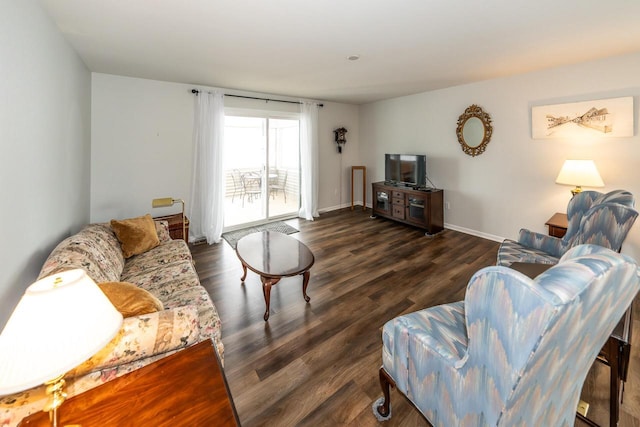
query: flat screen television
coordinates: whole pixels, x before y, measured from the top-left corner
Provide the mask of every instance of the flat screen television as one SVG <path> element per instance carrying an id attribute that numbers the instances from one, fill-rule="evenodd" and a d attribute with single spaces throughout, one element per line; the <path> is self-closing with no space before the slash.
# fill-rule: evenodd
<path id="1" fill-rule="evenodd" d="M 385 183 L 396 185 L 416 187 L 426 187 L 426 155 L 390 154 L 385 154 Z"/>

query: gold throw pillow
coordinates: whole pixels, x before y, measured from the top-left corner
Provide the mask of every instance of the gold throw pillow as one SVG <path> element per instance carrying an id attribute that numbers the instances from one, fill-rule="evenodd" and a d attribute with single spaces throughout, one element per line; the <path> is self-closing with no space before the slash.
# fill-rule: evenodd
<path id="1" fill-rule="evenodd" d="M 121 244 L 122 251 L 125 258 L 129 258 L 135 255 L 143 253 L 159 245 L 159 240 L 155 224 L 150 214 L 139 217 L 122 220 L 111 220 L 110 224 L 115 233 L 118 240 Z"/>
<path id="2" fill-rule="evenodd" d="M 98 285 L 103 292 L 115 307 L 125 318 L 140 315 L 152 313 L 158 311 L 162 311 L 164 308 L 161 301 L 147 291 L 131 283 L 125 282 L 103 282 Z"/>

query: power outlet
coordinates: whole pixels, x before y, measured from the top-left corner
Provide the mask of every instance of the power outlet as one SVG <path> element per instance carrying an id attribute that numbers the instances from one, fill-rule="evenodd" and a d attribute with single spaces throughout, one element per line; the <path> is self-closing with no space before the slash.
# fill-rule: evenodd
<path id="1" fill-rule="evenodd" d="M 446 210 L 449 210 L 450 208 L 450 203 L 448 200 L 446 203 L 445 201 L 445 206 Z"/>

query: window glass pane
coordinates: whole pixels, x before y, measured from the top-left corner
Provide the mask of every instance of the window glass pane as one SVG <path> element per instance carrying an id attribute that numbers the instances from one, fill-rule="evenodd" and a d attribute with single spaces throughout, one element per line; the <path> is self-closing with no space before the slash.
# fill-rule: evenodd
<path id="1" fill-rule="evenodd" d="M 225 228 L 231 227 L 238 228 L 242 225 L 263 222 L 275 217 L 296 216 L 299 209 L 299 119 L 227 115 L 225 121 L 224 164 L 226 181 L 225 192 Z"/>

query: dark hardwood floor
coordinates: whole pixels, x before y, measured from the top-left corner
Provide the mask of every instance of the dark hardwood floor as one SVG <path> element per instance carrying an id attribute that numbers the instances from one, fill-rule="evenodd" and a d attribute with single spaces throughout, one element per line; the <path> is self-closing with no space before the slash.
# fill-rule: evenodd
<path id="1" fill-rule="evenodd" d="M 235 253 L 227 243 L 191 246 L 201 283 L 208 289 L 222 319 L 222 335 L 225 346 L 225 371 L 242 426 L 311 426 L 338 425 L 369 426 L 380 425 L 372 414 L 371 405 L 381 394 L 377 372 L 381 364 L 381 328 L 385 322 L 399 315 L 435 305 L 462 300 L 469 278 L 480 268 L 495 264 L 498 243 L 447 229 L 434 237 L 425 237 L 422 231 L 384 219 L 370 219 L 370 211 L 344 209 L 324 214 L 312 222 L 294 219 L 286 222 L 301 230 L 292 236 L 305 243 L 315 255 L 308 291 L 311 301 L 306 304 L 302 296 L 301 277 L 285 278 L 271 290 L 271 314 L 268 322 L 263 321 L 264 301 L 259 277 L 250 271 L 244 285 L 240 281 L 242 269 Z M 608 367 L 598 364 L 588 380 L 591 412 L 602 425 L 607 425 L 608 409 Z M 621 426 L 639 426 L 640 393 L 635 390 L 640 382 L 637 345 L 634 341 L 630 375 L 621 412 Z M 393 417 L 385 426 L 427 426 L 428 422 L 394 389 L 391 395 Z"/>

